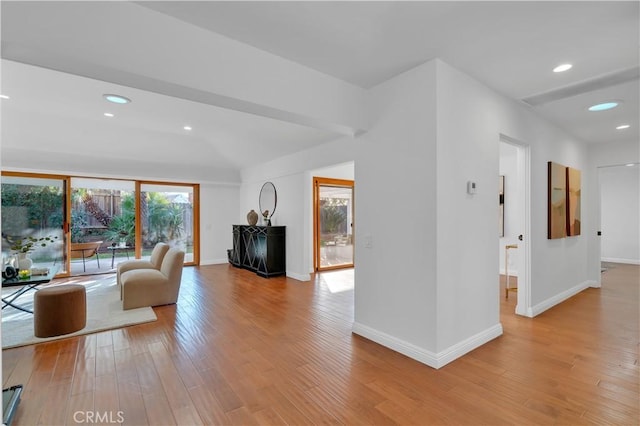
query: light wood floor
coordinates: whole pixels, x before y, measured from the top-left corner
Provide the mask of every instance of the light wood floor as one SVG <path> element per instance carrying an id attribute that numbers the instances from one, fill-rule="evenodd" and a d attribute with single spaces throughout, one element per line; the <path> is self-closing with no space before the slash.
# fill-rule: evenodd
<path id="1" fill-rule="evenodd" d="M 310 284 L 284 278 L 261 279 L 249 272 L 222 265 L 185 269 L 179 304 L 157 308 L 158 322 L 102 333 L 3 351 L 4 388 L 18 383 L 26 386 L 14 425 L 97 423 L 122 422 L 127 425 L 200 424 L 215 425 L 285 424 L 406 425 L 590 424 L 639 425 L 638 304 L 639 266 L 619 265 L 605 272 L 603 289 L 589 289 L 532 320 L 514 315 L 515 293 L 506 302 L 501 291 L 504 335 L 437 371 L 351 333 L 353 314 L 353 291 L 331 292 L 327 284 L 331 280 L 333 289 L 339 288 L 340 274 L 318 276 Z"/>

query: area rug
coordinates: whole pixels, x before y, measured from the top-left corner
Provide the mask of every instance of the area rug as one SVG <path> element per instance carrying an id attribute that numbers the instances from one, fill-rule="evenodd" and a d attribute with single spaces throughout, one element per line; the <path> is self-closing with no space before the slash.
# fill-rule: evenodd
<path id="1" fill-rule="evenodd" d="M 48 338 L 38 338 L 34 336 L 33 315 L 8 306 L 2 310 L 2 348 L 5 349 L 98 332 L 158 320 L 152 308 L 148 307 L 134 309 L 123 311 L 119 289 L 116 284 L 115 274 L 107 277 L 85 277 L 61 281 L 57 284 L 56 280 L 49 285 L 74 284 L 80 284 L 86 286 L 87 306 L 87 323 L 85 328 L 74 333 Z M 34 291 L 29 291 L 16 300 L 16 304 L 32 310 Z M 15 290 L 15 288 L 3 288 L 3 296 Z"/>

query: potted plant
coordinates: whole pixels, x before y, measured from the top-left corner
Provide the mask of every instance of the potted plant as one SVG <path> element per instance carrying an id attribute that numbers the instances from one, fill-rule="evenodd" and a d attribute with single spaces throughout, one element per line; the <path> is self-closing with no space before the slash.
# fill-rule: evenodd
<path id="1" fill-rule="evenodd" d="M 17 268 L 20 270 L 29 270 L 32 265 L 32 261 L 27 255 L 39 247 L 44 247 L 58 239 L 58 236 L 32 237 L 34 236 L 20 237 L 15 238 L 6 236 L 6 239 L 9 243 L 11 249 L 17 257 Z"/>

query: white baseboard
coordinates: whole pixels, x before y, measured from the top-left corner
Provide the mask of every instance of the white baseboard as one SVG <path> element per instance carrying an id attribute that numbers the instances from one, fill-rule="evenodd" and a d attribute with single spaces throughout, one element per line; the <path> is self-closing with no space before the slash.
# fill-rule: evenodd
<path id="1" fill-rule="evenodd" d="M 616 263 L 629 264 L 636 265 L 640 265 L 640 260 L 638 259 L 615 258 L 601 258 L 601 261 L 606 262 Z"/>
<path id="2" fill-rule="evenodd" d="M 575 295 L 589 287 L 599 287 L 598 281 L 587 280 L 546 300 L 530 308 L 530 309 L 527 313 L 532 315 L 526 315 L 529 316 L 534 317 L 556 305 Z"/>
<path id="3" fill-rule="evenodd" d="M 289 271 L 287 271 L 286 274 L 287 277 L 295 279 L 299 281 L 310 281 L 311 279 L 311 275 L 307 273 L 308 274 L 302 274 Z"/>
<path id="4" fill-rule="evenodd" d="M 533 316 L 533 312 L 531 308 L 527 309 L 522 307 L 521 304 L 517 303 L 516 305 L 515 312 L 516 314 L 527 317 L 532 318 Z"/>
<path id="5" fill-rule="evenodd" d="M 593 280 L 588 280 L 587 282 L 589 286 L 589 287 L 594 288 L 601 288 L 601 282 Z"/>
<path id="6" fill-rule="evenodd" d="M 417 346 L 380 331 L 359 323 L 353 323 L 352 332 L 382 345 L 427 365 L 433 368 L 438 369 L 478 347 L 503 334 L 502 325 L 498 324 L 450 347 L 443 351 L 436 353 Z"/>
<path id="7" fill-rule="evenodd" d="M 438 353 L 438 368 L 443 366 L 466 354 L 503 334 L 503 330 L 502 325 L 499 323 L 479 333 L 453 345 L 445 350 Z"/>

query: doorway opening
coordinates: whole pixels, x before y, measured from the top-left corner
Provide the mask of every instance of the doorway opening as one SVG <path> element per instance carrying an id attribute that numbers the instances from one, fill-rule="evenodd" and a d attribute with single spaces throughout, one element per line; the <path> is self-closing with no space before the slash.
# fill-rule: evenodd
<path id="1" fill-rule="evenodd" d="M 501 309 L 525 316 L 533 316 L 530 305 L 530 244 L 529 240 L 530 230 L 530 170 L 529 166 L 530 156 L 528 146 L 505 135 L 500 135 L 499 154 L 499 170 L 500 180 L 497 184 L 499 189 L 499 261 L 499 265 Z"/>
<path id="2" fill-rule="evenodd" d="M 599 229 L 600 241 L 600 252 L 599 259 L 601 272 L 613 268 L 618 264 L 640 264 L 640 225 L 637 220 L 640 215 L 640 166 L 637 162 L 617 165 L 603 166 L 598 167 L 598 178 L 600 193 L 600 225 Z"/>
<path id="3" fill-rule="evenodd" d="M 354 234 L 353 230 L 354 206 L 354 180 L 313 177 L 314 221 L 314 271 L 323 271 L 344 268 L 352 268 L 354 264 Z"/>

